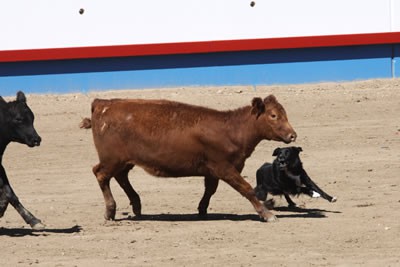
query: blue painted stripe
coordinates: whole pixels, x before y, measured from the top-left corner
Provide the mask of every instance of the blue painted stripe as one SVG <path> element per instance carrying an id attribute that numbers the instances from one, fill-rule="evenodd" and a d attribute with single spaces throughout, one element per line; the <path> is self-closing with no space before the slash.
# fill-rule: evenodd
<path id="1" fill-rule="evenodd" d="M 202 85 L 252 85 L 284 83 L 302 83 L 324 81 L 335 81 L 392 77 L 392 53 L 399 50 L 397 45 L 377 45 L 373 46 L 363 46 L 278 50 L 236 52 L 201 54 L 119 58 L 32 62 L 0 63 L 0 95 L 14 95 L 16 90 L 23 90 L 28 93 L 51 93 L 86 92 L 91 90 L 151 88 Z"/>

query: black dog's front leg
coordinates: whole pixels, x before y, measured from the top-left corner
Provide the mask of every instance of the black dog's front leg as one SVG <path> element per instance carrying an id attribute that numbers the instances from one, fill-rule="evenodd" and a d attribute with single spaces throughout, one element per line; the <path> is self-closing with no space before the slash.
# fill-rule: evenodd
<path id="1" fill-rule="evenodd" d="M 12 189 L 8 181 L 4 168 L 0 164 L 0 215 L 3 215 L 9 203 L 14 207 L 24 220 L 24 221 L 30 225 L 33 229 L 38 230 L 44 229 L 44 226 L 39 219 L 38 219 L 26 209 L 25 209 Z"/>
<path id="2" fill-rule="evenodd" d="M 286 200 L 288 203 L 289 208 L 291 208 L 296 207 L 296 203 L 292 201 L 292 200 L 289 195 L 285 193 L 284 196 Z"/>
<path id="3" fill-rule="evenodd" d="M 261 184 L 259 185 L 257 185 L 254 189 L 257 199 L 262 201 L 266 201 L 267 197 L 267 192 L 263 187 Z"/>
<path id="4" fill-rule="evenodd" d="M 301 181 L 307 188 L 308 189 L 304 189 L 302 188 L 303 193 L 305 193 L 311 196 L 312 197 L 319 197 L 315 193 L 319 194 L 321 197 L 329 201 L 330 202 L 334 202 L 338 199 L 335 197 L 333 197 L 324 192 L 324 191 L 315 184 L 304 170 L 303 170 L 300 176 L 301 180 Z"/>

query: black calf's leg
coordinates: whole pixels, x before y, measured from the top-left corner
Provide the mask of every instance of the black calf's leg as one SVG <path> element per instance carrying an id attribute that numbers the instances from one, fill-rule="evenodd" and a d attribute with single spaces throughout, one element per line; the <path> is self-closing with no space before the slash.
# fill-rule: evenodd
<path id="1" fill-rule="evenodd" d="M 34 216 L 27 210 L 22 205 L 9 184 L 7 176 L 5 171 L 2 165 L 0 164 L 0 217 L 2 217 L 7 208 L 9 203 L 13 206 L 22 217 L 26 223 L 30 224 L 33 229 L 38 230 L 44 229 L 44 226 L 39 219 Z M 1 164 L 1 156 L 0 158 L 0 162 Z"/>
<path id="2" fill-rule="evenodd" d="M 4 189 L 5 184 L 3 180 L 0 176 L 0 218 L 3 217 L 4 214 L 8 206 L 9 202 L 7 198 L 7 196 Z M 1 168 L 0 170 L 1 172 Z"/>
<path id="3" fill-rule="evenodd" d="M 27 223 L 35 230 L 40 230 L 44 229 L 44 226 L 39 219 L 38 219 L 26 209 L 22 205 L 10 186 L 9 185 L 5 185 L 3 189 L 8 201 L 17 211 L 22 217 L 26 223 Z"/>
<path id="4" fill-rule="evenodd" d="M 7 199 L 7 196 L 4 190 L 3 191 L 3 187 L 1 187 L 0 192 L 0 218 L 3 217 L 4 214 L 7 208 L 9 203 Z"/>

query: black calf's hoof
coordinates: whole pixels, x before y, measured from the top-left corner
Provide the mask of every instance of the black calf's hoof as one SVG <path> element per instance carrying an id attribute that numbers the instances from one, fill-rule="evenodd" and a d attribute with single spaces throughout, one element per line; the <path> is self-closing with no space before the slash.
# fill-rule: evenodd
<path id="1" fill-rule="evenodd" d="M 206 220 L 208 218 L 207 211 L 208 210 L 203 211 L 205 210 L 200 210 L 199 208 L 198 218 L 202 220 Z"/>
<path id="2" fill-rule="evenodd" d="M 31 228 L 34 230 L 43 230 L 45 229 L 45 225 L 41 223 L 41 221 L 39 220 L 31 223 L 30 224 Z"/>

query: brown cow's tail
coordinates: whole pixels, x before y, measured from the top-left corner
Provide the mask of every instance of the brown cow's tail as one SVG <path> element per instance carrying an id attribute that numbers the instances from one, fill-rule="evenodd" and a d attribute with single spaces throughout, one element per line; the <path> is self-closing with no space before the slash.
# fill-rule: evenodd
<path id="1" fill-rule="evenodd" d="M 85 129 L 90 129 L 91 127 L 91 119 L 88 118 L 84 118 L 79 125 L 80 128 Z"/>

